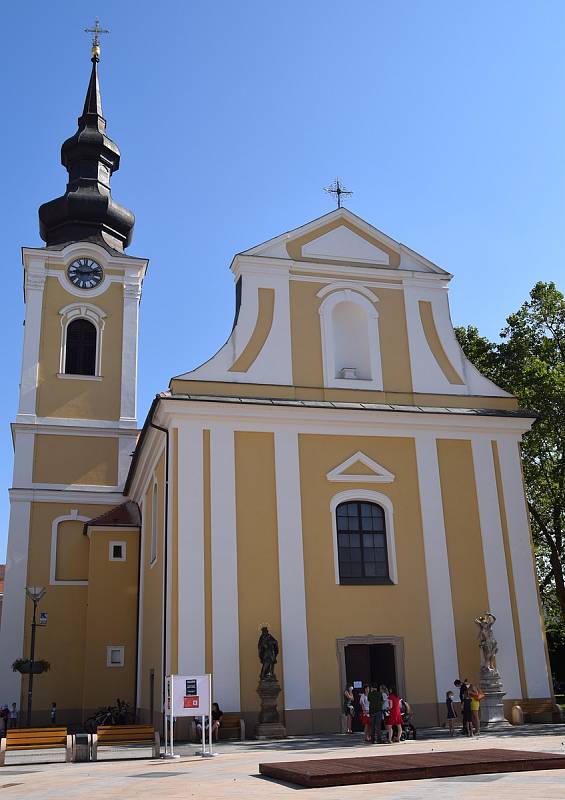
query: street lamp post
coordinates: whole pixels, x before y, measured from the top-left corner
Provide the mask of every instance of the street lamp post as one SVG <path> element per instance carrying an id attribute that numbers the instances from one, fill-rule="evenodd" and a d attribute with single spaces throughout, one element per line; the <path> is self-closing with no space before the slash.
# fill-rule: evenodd
<path id="1" fill-rule="evenodd" d="M 33 615 L 31 627 L 31 640 L 29 666 L 30 666 L 28 688 L 27 717 L 27 728 L 31 727 L 31 719 L 32 707 L 34 663 L 35 653 L 35 637 L 37 624 L 36 619 L 37 606 L 44 595 L 46 591 L 44 587 L 34 586 L 26 588 L 26 594 L 33 604 Z"/>

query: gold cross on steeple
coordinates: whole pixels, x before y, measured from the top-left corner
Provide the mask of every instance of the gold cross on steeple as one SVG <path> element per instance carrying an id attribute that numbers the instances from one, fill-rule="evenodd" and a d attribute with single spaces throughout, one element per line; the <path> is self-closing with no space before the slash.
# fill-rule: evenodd
<path id="1" fill-rule="evenodd" d="M 93 34 L 92 39 L 92 51 L 91 49 L 92 58 L 98 61 L 100 54 L 100 45 L 99 34 L 106 34 L 110 32 L 108 29 L 104 29 L 100 27 L 99 20 L 100 19 L 96 18 L 93 28 L 84 29 L 84 33 L 85 32 Z"/>

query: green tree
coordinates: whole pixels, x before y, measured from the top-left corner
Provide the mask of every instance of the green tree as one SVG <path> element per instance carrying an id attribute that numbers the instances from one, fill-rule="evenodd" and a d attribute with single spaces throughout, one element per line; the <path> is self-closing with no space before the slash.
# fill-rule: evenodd
<path id="1" fill-rule="evenodd" d="M 500 333 L 501 341 L 495 344 L 479 334 L 477 328 L 472 326 L 456 328 L 456 335 L 466 356 L 486 376 L 517 397 L 520 407 L 536 411 L 539 416 L 531 431 L 524 436 L 522 450 L 527 499 L 535 548 L 538 576 L 548 629 L 554 638 L 565 638 L 565 329 L 565 298 L 553 283 L 538 282 L 532 289 L 529 300 L 507 319 L 507 324 Z"/>

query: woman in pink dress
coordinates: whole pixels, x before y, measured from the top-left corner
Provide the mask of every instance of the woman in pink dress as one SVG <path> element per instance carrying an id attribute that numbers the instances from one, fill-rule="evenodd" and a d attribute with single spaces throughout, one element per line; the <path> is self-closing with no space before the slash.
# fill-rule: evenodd
<path id="1" fill-rule="evenodd" d="M 391 688 L 389 692 L 389 714 L 386 720 L 386 728 L 389 744 L 393 741 L 400 742 L 402 733 L 402 717 L 400 705 L 401 701 L 394 688 Z M 393 737 L 393 727 L 395 730 L 396 736 Z"/>

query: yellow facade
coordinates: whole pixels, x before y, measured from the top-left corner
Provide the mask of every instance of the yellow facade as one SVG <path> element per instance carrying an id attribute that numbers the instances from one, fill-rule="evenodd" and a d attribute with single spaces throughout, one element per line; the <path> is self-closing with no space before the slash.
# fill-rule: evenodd
<path id="1" fill-rule="evenodd" d="M 40 610 L 48 612 L 48 628 L 38 630 L 36 655 L 51 662 L 51 671 L 37 678 L 33 705 L 37 721 L 43 721 L 52 700 L 59 704 L 61 721 L 79 721 L 120 696 L 136 709 L 138 719 L 161 726 L 165 674 L 213 674 L 214 697 L 225 711 L 241 714 L 252 733 L 259 714 L 257 638 L 266 624 L 281 646 L 275 672 L 282 687 L 278 705 L 288 733 L 336 731 L 341 729 L 341 698 L 345 682 L 392 681 L 411 703 L 419 726 L 442 723 L 445 693 L 457 677 L 480 679 L 475 617 L 488 609 L 496 613 L 500 644 L 500 666 L 508 701 L 551 699 L 518 454 L 519 439 L 533 422 L 512 397 L 481 376 L 464 358 L 455 340 L 447 298 L 448 273 L 343 209 L 236 256 L 231 268 L 242 292 L 237 324 L 224 348 L 202 366 L 172 379 L 168 390 L 157 397 L 135 446 L 135 352 L 138 294 L 145 267 L 140 263 L 135 291 L 130 287 L 135 264 L 84 242 L 85 251 L 103 262 L 106 282 L 95 296 L 80 295 L 65 282 L 65 267 L 82 245 L 47 256 L 37 249 L 26 255 L 29 273 L 42 258 L 45 271 L 41 302 L 34 305 L 30 281 L 27 302 L 38 332 L 37 383 L 22 389 L 22 408 L 15 427 L 17 451 L 29 460 L 26 482 L 14 486 L 14 542 L 26 532 L 20 585 L 46 586 Z M 374 504 L 383 516 L 387 574 L 375 581 L 365 561 L 363 581 L 348 580 L 339 543 L 337 509 L 341 503 Z M 65 308 L 99 315 L 97 375 L 62 376 Z M 29 652 L 31 609 L 27 601 L 20 626 L 9 633 L 14 658 Z M 112 556 L 115 543 L 123 547 L 124 559 Z"/>

